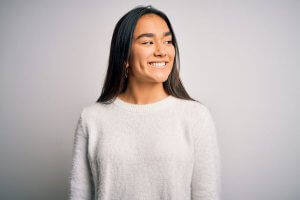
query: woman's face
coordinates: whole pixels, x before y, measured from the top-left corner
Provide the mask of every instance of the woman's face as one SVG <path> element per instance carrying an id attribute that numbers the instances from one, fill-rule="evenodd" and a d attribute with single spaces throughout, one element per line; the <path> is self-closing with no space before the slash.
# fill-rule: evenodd
<path id="1" fill-rule="evenodd" d="M 138 21 L 134 30 L 131 48 L 131 55 L 129 61 L 130 72 L 129 79 L 135 79 L 139 81 L 154 82 L 162 82 L 166 81 L 172 69 L 173 64 L 175 55 L 175 49 L 172 43 L 172 36 L 168 27 L 165 21 L 160 17 L 154 14 L 146 14 L 141 17 Z"/>

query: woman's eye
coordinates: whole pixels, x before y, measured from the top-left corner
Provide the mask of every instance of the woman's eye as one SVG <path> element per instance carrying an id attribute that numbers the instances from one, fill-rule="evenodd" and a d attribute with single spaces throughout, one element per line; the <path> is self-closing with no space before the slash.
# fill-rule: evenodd
<path id="1" fill-rule="evenodd" d="M 143 44 L 148 44 L 152 43 L 153 45 L 153 42 L 151 41 L 147 41 L 142 43 Z"/>
<path id="2" fill-rule="evenodd" d="M 147 41 L 145 42 L 141 43 L 143 44 L 153 44 L 153 42 L 151 41 Z M 172 44 L 173 42 L 171 39 L 170 41 L 166 41 L 167 44 Z"/>

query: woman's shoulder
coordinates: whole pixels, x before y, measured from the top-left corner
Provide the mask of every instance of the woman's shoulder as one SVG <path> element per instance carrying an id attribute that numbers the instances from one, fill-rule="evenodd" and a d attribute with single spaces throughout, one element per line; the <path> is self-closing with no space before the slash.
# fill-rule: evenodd
<path id="1" fill-rule="evenodd" d="M 201 103 L 200 101 L 186 100 L 180 100 L 181 104 L 180 108 L 181 106 L 180 114 L 190 121 L 190 123 L 191 121 L 193 128 L 195 124 L 201 124 L 209 122 L 207 123 L 213 124 L 214 122 L 214 118 L 211 111 L 210 107 L 205 104 Z"/>
<path id="2" fill-rule="evenodd" d="M 178 106 L 182 112 L 190 114 L 193 116 L 193 115 L 197 115 L 198 116 L 204 113 L 209 112 L 209 107 L 203 103 L 195 99 L 196 100 L 181 99 L 177 98 L 178 104 L 180 106 Z"/>
<path id="3" fill-rule="evenodd" d="M 82 107 L 81 112 L 81 117 L 87 120 L 91 118 L 95 119 L 96 118 L 100 118 L 98 117 L 104 116 L 108 114 L 109 108 L 112 105 L 110 104 L 104 104 L 96 102 L 94 103 L 88 104 Z"/>
<path id="4" fill-rule="evenodd" d="M 192 126 L 194 124 L 197 122 L 201 122 L 206 119 L 209 113 L 209 111 L 208 106 L 201 102 L 196 99 L 193 100 L 176 98 L 176 106 L 172 107 L 174 108 L 172 112 L 176 112 L 176 116 L 180 117 L 181 120 L 185 121 Z"/>

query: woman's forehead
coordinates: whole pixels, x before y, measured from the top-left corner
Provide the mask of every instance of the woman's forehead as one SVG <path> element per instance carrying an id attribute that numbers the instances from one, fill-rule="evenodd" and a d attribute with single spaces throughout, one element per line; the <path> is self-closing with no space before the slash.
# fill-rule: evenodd
<path id="1" fill-rule="evenodd" d="M 135 38 L 139 36 L 140 34 L 149 33 L 153 33 L 154 35 L 161 36 L 159 35 L 163 36 L 164 33 L 170 31 L 168 26 L 164 19 L 157 15 L 153 14 L 146 14 L 139 19 L 136 25 L 134 32 L 134 36 Z"/>

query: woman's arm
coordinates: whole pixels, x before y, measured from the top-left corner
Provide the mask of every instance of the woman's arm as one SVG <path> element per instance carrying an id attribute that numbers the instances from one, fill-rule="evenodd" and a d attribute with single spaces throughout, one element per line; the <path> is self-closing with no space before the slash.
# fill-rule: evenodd
<path id="1" fill-rule="evenodd" d="M 193 127 L 192 132 L 194 136 L 194 145 L 195 157 L 194 168 L 193 172 L 191 189 L 192 191 L 192 200 L 220 200 L 221 185 L 220 180 L 220 154 L 218 145 L 216 129 L 213 118 L 208 108 L 205 107 L 203 116 Z"/>
<path id="2" fill-rule="evenodd" d="M 70 186 L 70 200 L 88 200 L 93 199 L 94 191 L 93 180 L 88 158 L 88 137 L 86 133 L 85 128 L 82 121 L 82 114 L 81 114 L 77 124 L 74 141 L 73 152 L 73 158 L 71 175 Z"/>

